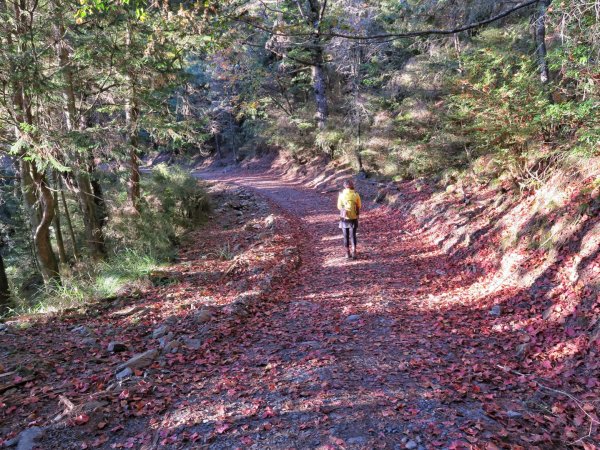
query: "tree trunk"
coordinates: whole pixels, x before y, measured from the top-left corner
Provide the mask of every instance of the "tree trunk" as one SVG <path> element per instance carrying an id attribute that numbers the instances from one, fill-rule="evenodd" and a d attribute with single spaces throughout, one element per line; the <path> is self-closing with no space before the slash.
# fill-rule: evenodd
<path id="1" fill-rule="evenodd" d="M 102 229 L 98 219 L 95 197 L 88 172 L 81 171 L 76 175 L 77 195 L 78 203 L 83 214 L 84 228 L 85 232 L 86 244 L 92 258 L 96 260 L 103 259 L 106 255 L 104 237 Z"/>
<path id="2" fill-rule="evenodd" d="M 108 220 L 108 214 L 103 192 L 100 182 L 94 177 L 90 175 L 90 180 L 93 194 L 94 198 L 94 202 L 96 206 L 96 221 L 100 231 L 101 231 L 106 224 Z M 105 244 L 103 232 L 102 234 L 102 242 L 103 248 Z M 89 173 L 95 173 L 95 168 L 91 168 Z"/>
<path id="3" fill-rule="evenodd" d="M 215 135 L 215 143 L 217 154 L 219 159 L 222 159 L 221 147 L 220 146 L 220 141 L 219 136 L 220 138 L 220 133 L 217 132 Z"/>
<path id="4" fill-rule="evenodd" d="M 90 165 L 80 157 L 73 155 L 73 159 L 78 161 L 75 178 L 75 190 L 83 217 L 87 247 L 93 259 L 102 259 L 106 256 L 104 236 L 97 206 L 99 202 L 104 203 L 102 198 L 96 201 L 93 187 L 90 178 L 89 171 Z M 63 97 L 65 104 L 65 120 L 68 131 L 74 131 L 77 121 L 82 129 L 86 128 L 85 120 L 77 120 L 76 94 L 75 96 L 73 69 L 68 48 L 64 39 L 65 35 L 61 6 L 55 3 L 55 26 L 54 31 L 57 42 L 56 47 L 56 52 L 64 79 Z M 73 241 L 74 249 L 76 243 Z"/>
<path id="5" fill-rule="evenodd" d="M 549 80 L 549 70 L 547 62 L 547 50 L 545 41 L 546 33 L 545 19 L 548 7 L 550 6 L 551 0 L 541 0 L 538 4 L 538 8 L 535 19 L 534 26 L 534 32 L 536 48 L 536 53 L 540 77 L 540 81 L 544 84 L 547 84 Z"/>
<path id="6" fill-rule="evenodd" d="M 33 232 L 33 241 L 40 270 L 45 283 L 47 284 L 53 281 L 59 281 L 59 269 L 57 260 L 51 245 L 50 226 L 54 217 L 54 200 L 45 175 L 43 172 L 39 172 L 33 162 L 26 161 L 22 157 L 20 161 L 21 183 L 23 196 L 25 207 L 28 213 Z"/>
<path id="7" fill-rule="evenodd" d="M 54 228 L 57 246 L 59 255 L 59 259 L 61 264 L 66 264 L 68 259 L 66 253 L 63 239 L 61 223 L 60 217 L 59 198 L 58 174 L 54 173 L 54 185 L 53 200 L 55 213 L 54 218 Z"/>
<path id="8" fill-rule="evenodd" d="M 326 92 L 326 83 L 322 59 L 322 49 L 318 49 L 317 52 L 320 56 L 321 62 L 316 62 L 312 69 L 312 81 L 316 105 L 316 115 L 317 125 L 319 129 L 325 129 L 328 117 L 328 106 Z"/>
<path id="9" fill-rule="evenodd" d="M 6 313 L 10 305 L 10 291 L 8 281 L 6 274 L 5 267 L 2 256 L 0 253 L 0 314 Z"/>
<path id="10" fill-rule="evenodd" d="M 455 49 L 458 65 L 458 73 L 463 76 L 464 70 L 462 60 L 462 53 L 459 35 L 459 33 L 455 33 L 453 36 L 454 47 Z"/>
<path id="11" fill-rule="evenodd" d="M 325 129 L 328 117 L 327 87 L 325 73 L 325 62 L 323 44 L 321 36 L 321 27 L 323 16 L 327 2 L 325 0 L 323 4 L 317 0 L 309 0 L 309 10 L 308 19 L 313 29 L 314 36 L 311 40 L 312 46 L 312 84 L 315 96 L 317 125 L 319 129 Z"/>
<path id="12" fill-rule="evenodd" d="M 362 81 L 360 69 L 362 62 L 362 51 L 361 42 L 359 41 L 355 44 L 354 51 L 355 60 L 354 63 L 354 106 L 355 124 L 357 129 L 355 154 L 359 173 L 364 171 L 362 156 L 362 137 L 361 133 L 362 117 L 360 92 L 360 88 Z"/>
<path id="13" fill-rule="evenodd" d="M 131 204 L 135 210 L 139 213 L 140 211 L 140 199 L 141 197 L 140 182 L 139 161 L 136 150 L 133 138 L 130 142 L 130 167 L 129 190 L 129 197 Z M 134 140 L 137 142 L 137 139 Z"/>
<path id="14" fill-rule="evenodd" d="M 237 155 L 235 143 L 235 135 L 233 119 L 233 107 L 232 105 L 232 110 L 230 114 L 229 115 L 229 121 L 228 125 L 230 141 L 231 151 L 233 156 L 234 162 L 237 162 Z"/>
<path id="15" fill-rule="evenodd" d="M 64 191 L 62 188 L 62 184 L 59 178 L 59 183 L 60 193 L 66 220 L 69 231 L 70 236 L 72 245 L 73 253 L 75 260 L 79 260 L 79 254 L 76 241 L 73 227 L 71 217 L 66 200 Z"/>

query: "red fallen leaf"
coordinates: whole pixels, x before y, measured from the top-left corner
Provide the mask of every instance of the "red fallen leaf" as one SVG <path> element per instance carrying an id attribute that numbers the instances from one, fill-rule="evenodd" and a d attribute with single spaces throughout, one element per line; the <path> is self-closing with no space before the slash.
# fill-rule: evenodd
<path id="1" fill-rule="evenodd" d="M 100 430 L 105 428 L 107 424 L 107 423 L 102 421 L 97 424 L 97 428 L 100 429 Z"/>
<path id="2" fill-rule="evenodd" d="M 17 409 L 17 407 L 13 405 L 14 406 L 10 406 L 6 411 L 6 414 L 9 414 L 13 412 Z"/>
<path id="3" fill-rule="evenodd" d="M 199 440 L 200 438 L 200 434 L 197 432 L 193 432 L 189 437 L 189 439 L 193 442 L 195 442 Z"/>
<path id="4" fill-rule="evenodd" d="M 124 429 L 123 425 L 120 424 L 110 429 L 111 432 L 116 432 L 121 430 Z"/>
<path id="5" fill-rule="evenodd" d="M 240 439 L 242 443 L 243 444 L 247 446 L 251 446 L 253 443 L 253 439 L 249 436 L 244 436 Z"/>
<path id="6" fill-rule="evenodd" d="M 262 419 L 271 418 L 275 416 L 275 414 L 271 407 L 267 407 L 262 415 Z"/>
<path id="7" fill-rule="evenodd" d="M 230 428 L 230 425 L 227 423 L 218 423 L 215 427 L 215 431 L 220 434 L 224 433 L 224 432 Z"/>
<path id="8" fill-rule="evenodd" d="M 80 414 L 73 419 L 73 422 L 78 425 L 82 425 L 86 424 L 89 420 L 89 416 L 85 414 Z"/>
<path id="9" fill-rule="evenodd" d="M 543 361 L 542 361 L 541 365 L 543 368 L 550 369 L 552 368 L 552 365 L 550 361 L 546 360 L 545 360 Z"/>

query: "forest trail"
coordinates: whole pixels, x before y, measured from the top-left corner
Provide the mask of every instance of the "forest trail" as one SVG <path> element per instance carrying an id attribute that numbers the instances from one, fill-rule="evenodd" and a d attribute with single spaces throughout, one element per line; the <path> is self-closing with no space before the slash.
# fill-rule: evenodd
<path id="1" fill-rule="evenodd" d="M 585 417 L 577 416 L 578 429 L 570 427 L 570 436 L 559 435 L 563 425 L 559 390 L 544 396 L 533 372 L 538 362 L 519 365 L 518 346 L 533 338 L 519 330 L 524 303 L 514 288 L 506 287 L 490 293 L 490 272 L 481 257 L 466 264 L 446 255 L 436 242 L 440 237 L 422 229 L 410 214 L 372 203 L 366 191 L 359 232 L 359 258 L 346 260 L 337 223 L 336 189 L 317 190 L 268 172 L 197 173 L 211 182 L 208 188 L 216 207 L 212 220 L 188 235 L 177 260 L 153 274 L 145 287 L 45 318 L 23 317 L 0 328 L 0 350 L 7 376 L 0 401 L 4 413 L 0 425 L 1 444 L 31 441 L 30 433 L 44 433 L 38 439 L 40 448 L 220 449 L 431 449 L 555 448 L 587 433 Z M 403 199 L 415 198 L 414 186 L 401 185 Z M 560 380 L 541 380 L 560 389 Z M 516 376 L 516 369 L 531 376 Z M 549 403 L 555 416 L 546 414 Z"/>
<path id="2" fill-rule="evenodd" d="M 502 345 L 485 337 L 485 343 L 468 323 L 472 318 L 487 320 L 488 312 L 461 308 L 458 302 L 452 310 L 441 311 L 432 300 L 441 285 L 448 284 L 452 276 L 440 250 L 417 232 L 414 224 L 394 212 L 367 201 L 361 219 L 357 260 L 346 260 L 336 219 L 335 194 L 321 193 L 271 175 L 243 174 L 219 179 L 251 189 L 270 200 L 297 226 L 295 234 L 302 262 L 297 273 L 290 273 L 285 286 L 280 286 L 274 302 L 243 325 L 235 345 L 228 344 L 230 354 L 219 372 L 236 378 L 236 395 L 247 398 L 266 408 L 267 412 L 235 425 L 260 432 L 259 448 L 460 448 L 478 440 L 475 436 L 483 431 L 488 438 L 503 428 L 484 412 L 484 405 L 466 393 L 487 391 L 486 380 L 463 376 L 473 367 L 493 379 L 497 374 L 498 368 L 484 366 L 490 357 L 482 347 L 497 349 Z M 210 448 L 232 448 L 239 444 L 234 436 L 224 432 L 216 437 Z M 462 328 L 445 327 L 451 322 L 466 326 Z"/>

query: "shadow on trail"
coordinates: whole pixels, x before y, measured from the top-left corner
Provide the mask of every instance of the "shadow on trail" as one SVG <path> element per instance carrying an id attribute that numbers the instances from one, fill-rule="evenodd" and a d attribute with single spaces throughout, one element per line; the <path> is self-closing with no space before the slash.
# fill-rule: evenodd
<path id="1" fill-rule="evenodd" d="M 418 448 L 448 447 L 457 442 L 521 442 L 520 437 L 509 438 L 504 425 L 534 430 L 540 424 L 523 412 L 518 419 L 507 417 L 507 411 L 523 411 L 531 393 L 527 386 L 501 372 L 496 365 L 514 359 L 520 308 L 528 291 L 514 288 L 499 289 L 489 296 L 476 296 L 468 290 L 479 285 L 483 270 L 468 274 L 422 236 L 401 234 L 402 218 L 391 219 L 385 211 L 366 205 L 359 230 L 359 260 L 346 261 L 336 223 L 335 195 L 322 195 L 297 183 L 255 175 L 241 176 L 230 175 L 223 179 L 251 189 L 269 199 L 293 221 L 301 225 L 296 238 L 303 264 L 256 314 L 212 346 L 210 363 L 199 363 L 200 382 L 190 388 L 190 395 L 170 408 L 160 435 L 165 448 L 196 448 L 195 439 L 212 449 L 246 448 L 252 445 L 261 448 L 404 448 L 409 440 Z M 497 303 L 504 311 L 501 317 L 490 316 L 490 307 Z"/>

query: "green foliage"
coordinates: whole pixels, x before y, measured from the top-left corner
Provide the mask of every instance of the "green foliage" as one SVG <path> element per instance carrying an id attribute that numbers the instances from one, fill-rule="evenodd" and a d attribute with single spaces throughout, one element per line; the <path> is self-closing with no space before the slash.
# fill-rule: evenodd
<path id="1" fill-rule="evenodd" d="M 152 170 L 151 176 L 142 178 L 143 203 L 140 214 L 132 212 L 128 206 L 127 199 L 122 195 L 115 196 L 112 216 L 106 230 L 106 235 L 111 241 L 111 247 L 116 255 L 123 247 L 137 254 L 147 255 L 159 261 L 165 261 L 174 257 L 175 247 L 182 233 L 202 223 L 210 209 L 210 202 L 206 193 L 199 185 L 197 180 L 184 170 L 177 168 L 170 168 L 165 165 L 159 165 Z"/>
<path id="2" fill-rule="evenodd" d="M 57 312 L 67 309 L 82 307 L 93 301 L 116 296 L 125 289 L 129 293 L 134 293 L 141 290 L 149 285 L 148 279 L 152 271 L 160 267 L 163 263 L 148 255 L 140 254 L 126 248 L 108 260 L 95 265 L 89 264 L 77 267 L 75 271 L 63 274 L 61 283 L 53 283 L 40 288 L 33 302 L 17 297 L 17 306 L 8 313 L 11 315 L 29 313 L 46 313 Z"/>
<path id="3" fill-rule="evenodd" d="M 105 298 L 117 295 L 124 286 L 137 283 L 148 279 L 152 271 L 164 265 L 164 261 L 156 259 L 150 255 L 141 254 L 129 249 L 126 249 L 108 261 L 102 263 L 99 270 L 94 277 L 92 287 L 93 290 L 92 295 L 96 298 Z"/>
<path id="4" fill-rule="evenodd" d="M 37 281 L 28 281 L 33 276 L 31 271 L 18 269 L 17 263 L 28 257 L 27 253 L 21 254 L 20 259 L 14 251 L 6 262 L 10 264 L 9 273 L 18 307 L 10 313 L 37 312 L 50 312 L 80 306 L 92 300 L 116 295 L 127 286 L 135 288 L 147 284 L 149 273 L 176 257 L 176 247 L 184 233 L 204 223 L 210 208 L 210 203 L 207 193 L 189 173 L 181 169 L 158 165 L 149 176 L 142 176 L 143 202 L 141 213 L 137 214 L 129 207 L 126 194 L 119 189 L 122 183 L 118 175 L 104 174 L 103 183 L 106 188 L 105 194 L 112 213 L 105 230 L 109 248 L 109 255 L 107 261 L 82 260 L 71 269 L 63 267 L 61 283 L 43 286 Z M 26 293 L 20 285 L 33 283 L 34 292 Z M 25 263 L 20 267 L 28 267 Z"/>
<path id="5" fill-rule="evenodd" d="M 315 145 L 323 152 L 333 157 L 336 151 L 339 147 L 344 137 L 343 133 L 338 130 L 324 130 L 317 133 L 315 140 Z"/>

